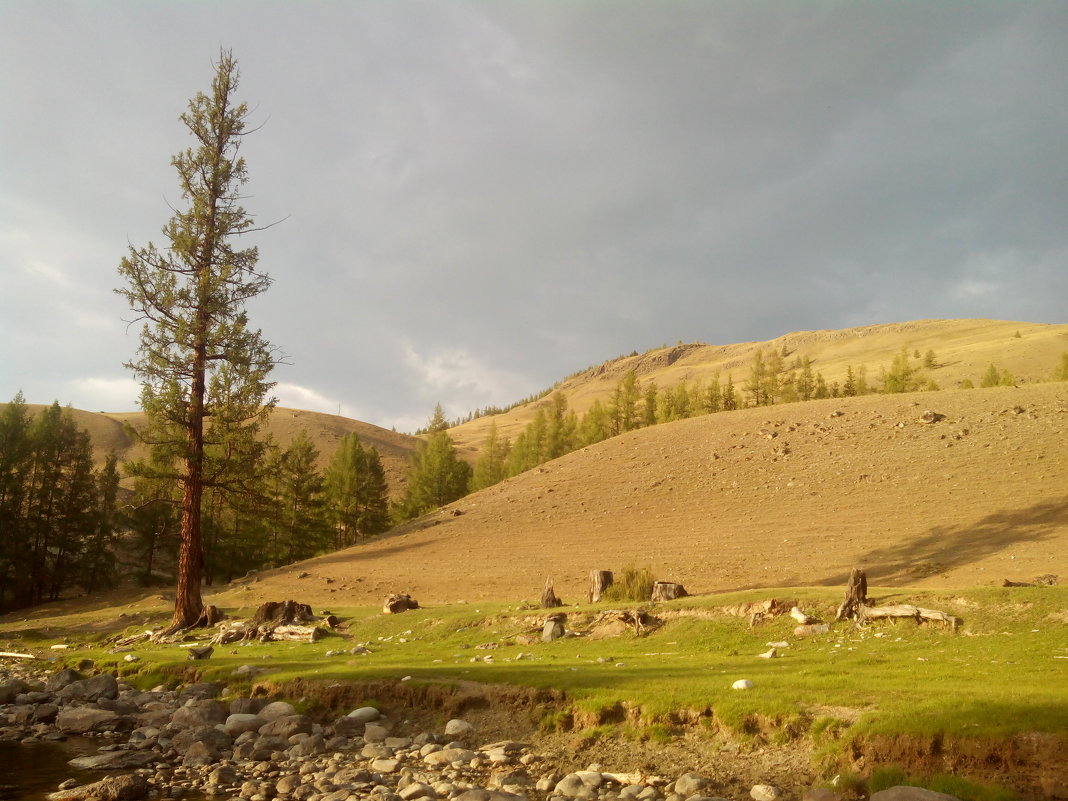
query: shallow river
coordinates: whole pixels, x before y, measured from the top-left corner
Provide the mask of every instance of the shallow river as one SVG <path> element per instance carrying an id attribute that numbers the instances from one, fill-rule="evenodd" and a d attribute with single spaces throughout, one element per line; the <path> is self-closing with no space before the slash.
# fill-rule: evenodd
<path id="1" fill-rule="evenodd" d="M 26 745 L 12 742 L 0 742 L 0 801 L 39 801 L 46 798 L 48 793 L 56 791 L 60 783 L 69 778 L 75 778 L 81 783 L 96 781 L 104 775 L 72 769 L 67 763 L 69 759 L 89 753 L 94 753 L 98 744 L 91 741 L 73 739 L 62 742 L 45 742 Z"/>

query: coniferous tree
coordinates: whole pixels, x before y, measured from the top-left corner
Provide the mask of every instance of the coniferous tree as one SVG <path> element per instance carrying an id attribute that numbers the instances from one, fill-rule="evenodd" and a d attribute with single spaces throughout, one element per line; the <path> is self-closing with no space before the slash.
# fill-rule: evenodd
<path id="1" fill-rule="evenodd" d="M 496 484 L 508 477 L 507 462 L 511 444 L 505 439 L 500 439 L 497 428 L 496 423 L 491 421 L 474 467 L 469 488 L 472 493 Z"/>
<path id="2" fill-rule="evenodd" d="M 745 386 L 745 391 L 749 394 L 751 406 L 760 406 L 766 404 L 765 393 L 767 374 L 767 368 L 762 351 L 758 349 L 755 353 L 750 368 L 749 380 Z"/>
<path id="3" fill-rule="evenodd" d="M 271 465 L 272 484 L 271 488 L 275 506 L 271 544 L 271 552 L 274 564 L 287 564 L 319 554 L 328 549 L 330 536 L 325 513 L 323 494 L 323 479 L 315 465 L 320 453 L 303 429 L 285 450 L 276 452 Z"/>
<path id="4" fill-rule="evenodd" d="M 914 370 L 910 363 L 907 347 L 903 346 L 899 354 L 894 357 L 889 371 L 884 371 L 883 378 L 883 390 L 888 394 L 908 392 L 915 389 Z"/>
<path id="5" fill-rule="evenodd" d="M 541 462 L 553 460 L 575 449 L 576 445 L 577 419 L 573 412 L 568 412 L 566 396 L 561 392 L 555 392 L 552 397 L 547 417 L 543 458 Z"/>
<path id="6" fill-rule="evenodd" d="M 636 429 L 639 425 L 638 403 L 640 396 L 640 391 L 635 370 L 629 369 L 617 384 L 609 409 L 612 419 L 612 427 L 613 435 Z"/>
<path id="7" fill-rule="evenodd" d="M 987 370 L 983 375 L 980 382 L 980 386 L 986 388 L 997 386 L 1000 384 L 1001 378 L 1001 373 L 994 364 L 990 364 Z"/>
<path id="8" fill-rule="evenodd" d="M 815 390 L 815 382 L 810 358 L 806 355 L 801 361 L 800 372 L 796 384 L 797 398 L 802 401 L 807 401 L 813 398 Z M 851 368 L 847 367 L 847 383 L 852 382 L 851 373 Z"/>
<path id="9" fill-rule="evenodd" d="M 242 206 L 241 186 L 247 182 L 247 170 L 240 152 L 248 114 L 248 106 L 235 100 L 239 76 L 237 65 L 230 52 L 220 52 L 209 94 L 198 93 L 181 116 L 195 143 L 172 159 L 188 209 L 176 212 L 163 230 L 169 245 L 161 252 L 152 243 L 138 250 L 132 246 L 118 269 L 127 286 L 119 290 L 139 319 L 144 321 L 137 358 L 128 364 L 142 384 L 141 405 L 148 421 L 141 440 L 180 460 L 180 470 L 168 476 L 182 486 L 181 543 L 172 629 L 193 625 L 203 608 L 200 587 L 203 576 L 202 504 L 205 488 L 211 480 L 205 436 L 205 424 L 232 437 L 228 447 L 239 448 L 251 442 L 274 403 L 268 376 L 275 361 L 271 347 L 258 330 L 249 327 L 245 302 L 267 290 L 271 279 L 256 270 L 257 248 L 236 249 L 234 239 L 253 230 L 253 220 Z M 148 476 L 152 461 L 134 465 L 134 475 Z"/>
<path id="10" fill-rule="evenodd" d="M 847 369 L 846 378 L 842 390 L 844 397 L 852 397 L 858 395 L 855 376 L 851 365 L 847 365 Z"/>
<path id="11" fill-rule="evenodd" d="M 335 531 L 334 547 L 339 549 L 354 544 L 358 539 L 380 533 L 388 528 L 388 489 L 382 464 L 377 452 L 373 447 L 364 450 L 356 434 L 350 433 L 343 437 L 324 475 L 324 486 L 328 513 Z"/>
<path id="12" fill-rule="evenodd" d="M 612 415 L 601 401 L 596 399 L 583 417 L 579 427 L 579 439 L 582 444 L 587 446 L 605 440 L 612 436 Z"/>
<path id="13" fill-rule="evenodd" d="M 117 457 L 112 453 L 107 458 L 104 466 L 96 478 L 96 507 L 94 511 L 92 528 L 85 540 L 84 551 L 80 565 L 80 584 L 89 594 L 99 589 L 110 589 L 117 584 L 115 547 L 119 534 L 118 493 L 120 480 Z"/>
<path id="14" fill-rule="evenodd" d="M 722 407 L 724 411 L 732 411 L 737 409 L 739 404 L 737 395 L 731 374 L 728 373 L 727 382 L 722 392 Z"/>
<path id="15" fill-rule="evenodd" d="M 650 381 L 646 387 L 643 396 L 643 400 L 641 416 L 641 425 L 647 427 L 657 424 L 658 390 L 655 381 Z"/>
<path id="16" fill-rule="evenodd" d="M 401 519 L 413 518 L 458 499 L 466 494 L 471 468 L 457 455 L 453 441 L 447 432 L 447 424 L 439 404 L 429 422 L 427 442 L 421 447 L 410 463 L 406 493 L 398 507 L 398 514 Z"/>

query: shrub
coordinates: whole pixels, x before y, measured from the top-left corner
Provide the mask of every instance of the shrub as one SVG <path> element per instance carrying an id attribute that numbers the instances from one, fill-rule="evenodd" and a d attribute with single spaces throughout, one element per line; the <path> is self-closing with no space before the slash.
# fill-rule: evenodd
<path id="1" fill-rule="evenodd" d="M 649 568 L 643 568 L 627 567 L 618 575 L 614 578 L 614 582 L 604 593 L 604 599 L 610 601 L 647 601 L 651 599 L 654 582 L 653 576 Z"/>

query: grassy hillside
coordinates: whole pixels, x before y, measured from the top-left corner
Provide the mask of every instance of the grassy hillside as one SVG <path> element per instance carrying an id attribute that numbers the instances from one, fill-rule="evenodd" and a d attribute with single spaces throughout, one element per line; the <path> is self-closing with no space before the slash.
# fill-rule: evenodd
<path id="1" fill-rule="evenodd" d="M 709 415 L 631 432 L 570 454 L 420 518 L 373 542 L 259 576 L 257 583 L 240 588 L 242 602 L 292 597 L 325 604 L 339 592 L 352 603 L 380 601 L 387 591 L 405 591 L 432 604 L 484 599 L 537 599 L 546 576 L 554 576 L 558 594 L 568 603 L 584 597 L 589 570 L 650 567 L 658 579 L 678 581 L 697 594 L 757 587 L 842 584 L 852 566 L 866 568 L 873 583 L 930 587 L 986 586 L 1052 573 L 1068 579 L 1068 382 L 825 400 Z M 943 416 L 932 424 L 921 419 L 928 409 Z"/>
<path id="2" fill-rule="evenodd" d="M 324 470 L 342 437 L 349 433 L 355 433 L 364 447 L 374 446 L 381 457 L 392 497 L 400 494 L 405 486 L 409 455 L 414 452 L 418 442 L 417 438 L 339 416 L 277 407 L 270 419 L 268 433 L 284 448 L 304 429 L 319 451 L 318 467 Z M 126 431 L 127 424 L 137 429 L 144 425 L 144 413 L 97 413 L 74 409 L 73 414 L 78 427 L 88 430 L 92 438 L 97 462 L 102 463 L 108 453 L 115 452 L 121 460 L 137 459 L 143 455 L 143 450 Z M 44 407 L 28 403 L 30 413 L 36 413 Z"/>
<path id="3" fill-rule="evenodd" d="M 794 332 L 768 341 L 718 345 L 696 343 L 662 347 L 639 355 L 621 357 L 583 371 L 559 383 L 555 389 L 567 397 L 569 408 L 583 414 L 596 399 L 608 403 L 618 382 L 628 370 L 634 370 L 644 386 L 652 380 L 662 389 L 683 381 L 708 383 L 717 372 L 724 383 L 730 374 L 739 393 L 747 377 L 756 351 L 786 351 L 786 361 L 808 356 L 813 370 L 822 374 L 828 384 L 845 381 L 847 368 L 867 367 L 868 381 L 875 385 L 881 368 L 887 368 L 904 346 L 911 354 L 935 351 L 936 367 L 922 371 L 925 380 L 934 380 L 941 389 L 952 389 L 968 378 L 977 386 L 990 363 L 1010 371 L 1021 384 L 1048 380 L 1059 361 L 1060 354 L 1068 350 L 1068 326 L 985 320 L 925 320 L 836 330 Z M 541 407 L 550 403 L 547 398 L 492 417 L 481 418 L 449 430 L 460 451 L 473 459 L 492 420 L 500 435 L 514 440 Z"/>

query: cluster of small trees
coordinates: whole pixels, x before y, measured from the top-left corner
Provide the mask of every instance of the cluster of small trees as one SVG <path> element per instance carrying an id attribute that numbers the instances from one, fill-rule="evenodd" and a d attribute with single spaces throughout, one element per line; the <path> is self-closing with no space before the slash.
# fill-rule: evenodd
<path id="1" fill-rule="evenodd" d="M 90 435 L 76 426 L 71 412 L 54 404 L 32 417 L 20 392 L 0 413 L 0 612 L 55 599 L 73 582 L 89 590 L 109 587 L 115 578 L 113 545 L 117 532 L 117 496 L 119 480 L 115 457 L 110 458 L 99 470 L 94 467 Z"/>
<path id="2" fill-rule="evenodd" d="M 70 411 L 55 404 L 32 416 L 20 392 L 0 413 L 0 612 L 52 600 L 75 587 L 87 592 L 111 588 L 125 575 L 147 585 L 172 580 L 179 546 L 182 503 L 181 485 L 173 477 L 178 461 L 157 447 L 144 461 L 123 466 L 135 477 L 131 490 L 120 490 L 120 470 L 114 454 L 96 469 L 89 432 L 78 429 Z M 381 459 L 373 447 L 364 449 L 354 433 L 344 436 L 325 471 L 318 470 L 319 451 L 303 431 L 285 449 L 266 441 L 257 460 L 243 463 L 240 483 L 219 473 L 204 490 L 201 528 L 203 535 L 203 578 L 206 584 L 228 581 L 253 569 L 284 564 L 351 545 L 390 526 L 388 488 Z M 208 447 L 209 464 L 221 461 L 214 445 Z"/>

